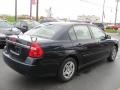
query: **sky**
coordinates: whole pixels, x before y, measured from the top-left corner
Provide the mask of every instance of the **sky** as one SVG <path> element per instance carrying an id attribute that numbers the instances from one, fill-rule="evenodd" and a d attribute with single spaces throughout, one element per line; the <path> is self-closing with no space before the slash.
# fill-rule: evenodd
<path id="1" fill-rule="evenodd" d="M 68 18 L 72 19 L 76 19 L 78 17 L 76 16 L 83 15 L 95 15 L 101 18 L 102 16 L 102 12 L 103 0 L 39 0 L 39 16 L 47 16 L 47 13 L 46 12 L 49 7 L 52 7 L 52 11 L 53 17 Z M 105 7 L 105 14 L 104 21 L 107 22 L 114 22 L 115 12 L 115 8 L 116 4 L 115 0 L 106 0 Z M 0 14 L 3 14 L 14 15 L 14 6 L 15 0 L 0 0 Z M 18 15 L 29 15 L 30 5 L 30 0 L 18 0 Z M 36 12 L 36 7 L 34 4 L 33 7 L 32 15 L 35 16 Z M 117 22 L 120 22 L 120 18 L 119 20 L 120 14 L 120 9 L 118 6 L 118 17 Z"/>

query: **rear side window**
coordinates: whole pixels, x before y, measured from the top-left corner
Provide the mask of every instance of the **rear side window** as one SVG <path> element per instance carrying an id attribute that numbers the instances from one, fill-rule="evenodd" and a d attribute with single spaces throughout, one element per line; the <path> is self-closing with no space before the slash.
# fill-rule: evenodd
<path id="1" fill-rule="evenodd" d="M 85 25 L 76 25 L 78 26 L 74 26 L 74 29 L 78 40 L 79 38 L 79 40 L 82 39 L 91 39 L 91 37 L 88 27 Z"/>
<path id="2" fill-rule="evenodd" d="M 73 26 L 69 31 L 69 33 L 70 39 L 74 41 L 77 40 L 74 29 L 73 30 Z"/>

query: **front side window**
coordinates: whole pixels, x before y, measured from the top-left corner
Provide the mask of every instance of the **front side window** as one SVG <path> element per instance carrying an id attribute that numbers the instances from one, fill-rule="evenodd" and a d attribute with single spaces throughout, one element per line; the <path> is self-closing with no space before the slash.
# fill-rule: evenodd
<path id="1" fill-rule="evenodd" d="M 91 37 L 88 27 L 85 25 L 77 25 L 79 26 L 74 26 L 74 29 L 78 40 L 79 38 L 79 40 L 82 39 L 91 39 Z"/>
<path id="2" fill-rule="evenodd" d="M 105 37 L 105 33 L 100 29 L 94 26 L 89 27 L 91 28 L 93 34 L 96 39 L 101 39 L 99 38 Z"/>

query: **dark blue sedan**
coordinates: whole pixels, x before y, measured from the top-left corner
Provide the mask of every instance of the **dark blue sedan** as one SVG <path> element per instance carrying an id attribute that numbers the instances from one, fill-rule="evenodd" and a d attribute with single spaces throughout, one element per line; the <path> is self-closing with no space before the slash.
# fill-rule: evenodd
<path id="1" fill-rule="evenodd" d="M 115 61 L 118 49 L 118 40 L 114 39 L 113 39 L 102 30 L 94 25 L 88 24 L 83 24 L 72 22 L 49 22 L 51 23 L 46 23 L 30 30 L 22 35 L 17 36 L 15 35 L 11 36 L 7 38 L 7 43 L 4 49 L 3 56 L 4 60 L 8 66 L 9 66 L 16 71 L 26 76 L 32 77 L 51 76 L 57 76 L 59 80 L 63 81 L 67 81 L 71 80 L 77 71 L 83 67 L 101 60 L 107 59 L 109 61 Z"/>

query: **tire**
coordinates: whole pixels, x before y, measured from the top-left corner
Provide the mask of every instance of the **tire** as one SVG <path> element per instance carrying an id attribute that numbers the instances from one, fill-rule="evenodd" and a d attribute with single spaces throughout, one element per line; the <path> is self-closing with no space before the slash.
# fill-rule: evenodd
<path id="1" fill-rule="evenodd" d="M 115 46 L 114 45 L 111 51 L 109 58 L 108 56 L 108 61 L 115 61 L 117 53 L 117 47 Z"/>
<path id="2" fill-rule="evenodd" d="M 61 65 L 58 71 L 58 79 L 63 82 L 67 82 L 67 81 L 71 80 L 76 72 L 77 68 L 77 64 L 74 58 L 69 58 L 65 59 L 65 60 Z"/>
<path id="3" fill-rule="evenodd" d="M 4 46 L 6 45 L 2 44 L 0 45 L 0 49 L 4 49 Z"/>

